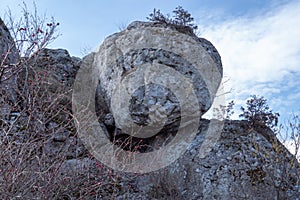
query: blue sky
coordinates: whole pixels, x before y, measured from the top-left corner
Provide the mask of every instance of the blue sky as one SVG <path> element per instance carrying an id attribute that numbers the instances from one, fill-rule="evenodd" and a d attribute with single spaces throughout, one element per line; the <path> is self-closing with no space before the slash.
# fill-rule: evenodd
<path id="1" fill-rule="evenodd" d="M 300 97 L 300 58 L 300 0 L 191 0 L 187 1 L 173 0 L 138 0 L 110 0 L 106 1 L 92 0 L 88 1 L 78 0 L 54 0 L 48 1 L 42 0 L 37 2 L 38 12 L 41 14 L 45 13 L 49 16 L 54 16 L 56 20 L 60 22 L 60 31 L 62 35 L 49 47 L 54 48 L 66 48 L 72 56 L 84 57 L 86 49 L 92 50 L 102 43 L 105 37 L 118 31 L 122 27 L 135 20 L 145 20 L 148 15 L 154 8 L 158 8 L 164 13 L 169 13 L 180 4 L 193 15 L 199 27 L 200 36 L 209 40 L 215 45 L 222 57 L 225 78 L 226 82 L 225 89 L 233 91 L 227 96 L 228 100 L 234 99 L 238 105 L 243 104 L 250 94 L 262 95 L 268 99 L 271 109 L 280 112 L 283 118 L 287 118 L 290 112 L 298 113 L 300 108 L 298 104 Z M 20 10 L 19 5 L 23 1 L 13 0 L 1 0 L 0 16 L 5 18 L 5 12 L 8 6 L 17 17 Z M 32 7 L 32 1 L 25 0 L 28 6 Z"/>
<path id="2" fill-rule="evenodd" d="M 283 4 L 288 1 L 280 0 L 275 1 L 269 0 L 191 0 L 187 1 L 173 0 L 148 0 L 144 1 L 134 0 L 110 0 L 104 1 L 92 0 L 88 1 L 78 0 L 77 1 L 71 0 L 53 0 L 49 1 L 41 0 L 36 3 L 40 14 L 46 13 L 49 16 L 54 16 L 56 20 L 61 23 L 60 31 L 63 35 L 55 41 L 52 46 L 54 48 L 65 48 L 69 50 L 72 55 L 82 57 L 84 49 L 97 47 L 103 40 L 107 36 L 119 30 L 119 28 L 135 20 L 146 20 L 147 15 L 152 12 L 153 8 L 158 8 L 164 13 L 171 13 L 177 5 L 181 5 L 191 13 L 199 24 L 211 24 L 211 22 L 220 21 L 227 19 L 253 15 L 260 12 L 264 12 L 278 4 Z M 24 1 L 20 0 L 1 0 L 1 5 L 0 16 L 4 16 L 5 10 L 9 7 L 17 17 L 20 10 L 19 6 Z M 28 7 L 32 7 L 32 0 L 25 0 Z"/>

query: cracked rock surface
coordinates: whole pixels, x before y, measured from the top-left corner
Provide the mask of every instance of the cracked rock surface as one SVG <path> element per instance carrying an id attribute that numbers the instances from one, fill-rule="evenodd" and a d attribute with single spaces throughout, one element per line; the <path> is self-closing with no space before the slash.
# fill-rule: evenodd
<path id="1" fill-rule="evenodd" d="M 192 117 L 194 116 L 201 117 L 211 106 L 222 78 L 223 71 L 220 56 L 214 46 L 208 41 L 197 36 L 182 33 L 171 27 L 160 24 L 148 22 L 133 22 L 124 31 L 108 36 L 98 50 L 86 57 L 83 61 L 84 65 L 95 69 L 92 74 L 99 74 L 96 92 L 96 110 L 102 128 L 111 141 L 121 138 L 126 138 L 133 129 L 132 124 L 142 127 L 151 126 L 153 130 L 141 129 L 142 134 L 150 135 L 143 140 L 145 146 L 150 147 L 140 151 L 151 151 L 157 141 L 156 137 L 161 136 L 166 139 L 174 136 L 180 127 L 188 127 L 188 123 L 180 123 L 184 116 Z M 119 93 L 115 93 L 120 85 L 125 88 Z M 136 136 L 132 139 L 140 142 L 140 137 Z M 118 94 L 120 96 L 117 101 L 112 98 Z"/>

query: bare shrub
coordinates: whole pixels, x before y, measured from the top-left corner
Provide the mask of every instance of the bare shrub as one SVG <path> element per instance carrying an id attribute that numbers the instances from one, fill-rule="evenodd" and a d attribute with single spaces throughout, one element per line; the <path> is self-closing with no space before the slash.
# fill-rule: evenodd
<path id="1" fill-rule="evenodd" d="M 52 17 L 49 21 L 46 16 L 39 17 L 35 3 L 33 13 L 30 12 L 24 2 L 22 9 L 23 16 L 16 22 L 9 10 L 8 15 L 8 23 L 10 32 L 14 40 L 2 57 L 0 65 L 1 78 L 0 87 L 5 88 L 1 92 L 0 105 L 1 109 L 0 128 L 0 199 L 88 199 L 92 198 L 99 199 L 105 198 L 110 199 L 122 192 L 130 191 L 130 184 L 124 186 L 120 184 L 121 177 L 104 166 L 97 163 L 95 159 L 89 154 L 78 137 L 71 108 L 72 81 L 68 77 L 58 80 L 52 72 L 59 69 L 59 64 L 45 56 L 47 46 L 59 36 L 57 30 L 59 23 Z M 16 62 L 12 64 L 8 58 L 13 54 L 22 56 L 16 56 Z M 14 92 L 15 101 L 11 101 L 11 95 L 8 91 L 7 87 Z M 73 63 L 75 68 L 79 69 L 79 63 Z M 74 78 L 75 74 L 69 75 Z"/>

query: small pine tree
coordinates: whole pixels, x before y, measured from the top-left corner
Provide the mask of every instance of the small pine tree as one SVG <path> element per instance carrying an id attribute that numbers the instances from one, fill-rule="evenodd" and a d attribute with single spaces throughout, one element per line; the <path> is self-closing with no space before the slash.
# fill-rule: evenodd
<path id="1" fill-rule="evenodd" d="M 155 9 L 154 7 L 153 12 L 154 13 L 150 13 L 149 16 L 150 17 L 147 17 L 148 20 L 154 22 L 158 22 L 165 23 L 167 23 L 165 24 L 170 23 L 170 19 L 162 14 L 160 10 L 159 9 Z"/>
<path id="2" fill-rule="evenodd" d="M 182 26 L 187 26 L 193 29 L 193 30 L 197 30 L 198 27 L 193 23 L 194 21 L 194 19 L 188 11 L 183 9 L 181 6 L 177 6 L 173 12 L 175 14 L 174 16 L 173 23 Z"/>
<path id="3" fill-rule="evenodd" d="M 174 27 L 180 32 L 191 34 L 194 34 L 198 27 L 194 24 L 194 19 L 188 11 L 183 9 L 181 6 L 177 6 L 173 12 L 174 14 L 173 18 L 170 18 L 169 15 L 163 15 L 159 9 L 155 9 L 154 8 L 153 13 L 149 14 L 149 18 L 148 16 L 147 18 L 149 21 L 161 23 Z"/>
<path id="4" fill-rule="evenodd" d="M 247 108 L 241 107 L 242 114 L 239 115 L 239 117 L 243 118 L 249 121 L 253 125 L 258 122 L 258 123 L 262 123 L 271 128 L 277 127 L 278 123 L 279 113 L 275 113 L 271 110 L 270 109 L 267 103 L 267 100 L 263 97 L 259 97 L 255 95 L 251 95 L 251 98 L 246 102 L 247 106 Z"/>

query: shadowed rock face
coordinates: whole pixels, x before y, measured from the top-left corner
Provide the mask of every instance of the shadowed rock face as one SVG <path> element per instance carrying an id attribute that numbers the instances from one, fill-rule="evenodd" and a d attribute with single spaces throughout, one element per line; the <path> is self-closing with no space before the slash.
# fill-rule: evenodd
<path id="1" fill-rule="evenodd" d="M 17 95 L 14 87 L 16 84 L 16 77 L 12 74 L 15 70 L 17 61 L 19 60 L 19 55 L 14 42 L 12 38 L 8 29 L 0 17 L 0 118 L 7 117 L 12 110 L 11 106 L 16 103 Z"/>
<path id="2" fill-rule="evenodd" d="M 83 154 L 84 150 L 85 150 L 78 138 L 74 137 L 75 129 L 71 115 L 72 111 L 71 102 L 72 104 L 72 87 L 81 62 L 80 58 L 70 56 L 67 50 L 63 49 L 42 49 L 36 57 L 28 62 L 28 68 L 21 71 L 18 78 L 18 85 L 21 91 L 24 87 L 26 79 L 38 80 L 38 88 L 35 89 L 41 99 L 40 102 L 41 107 L 45 108 L 43 115 L 41 115 L 40 120 L 45 120 L 40 129 L 44 132 L 54 133 L 45 143 L 45 151 L 47 155 L 50 158 L 57 155 L 63 148 L 65 152 L 64 156 L 71 158 L 77 157 Z"/>
<path id="3" fill-rule="evenodd" d="M 19 55 L 16 49 L 15 44 L 12 38 L 8 29 L 0 17 L 0 63 L 7 64 L 12 64 L 16 63 L 19 58 Z"/>

